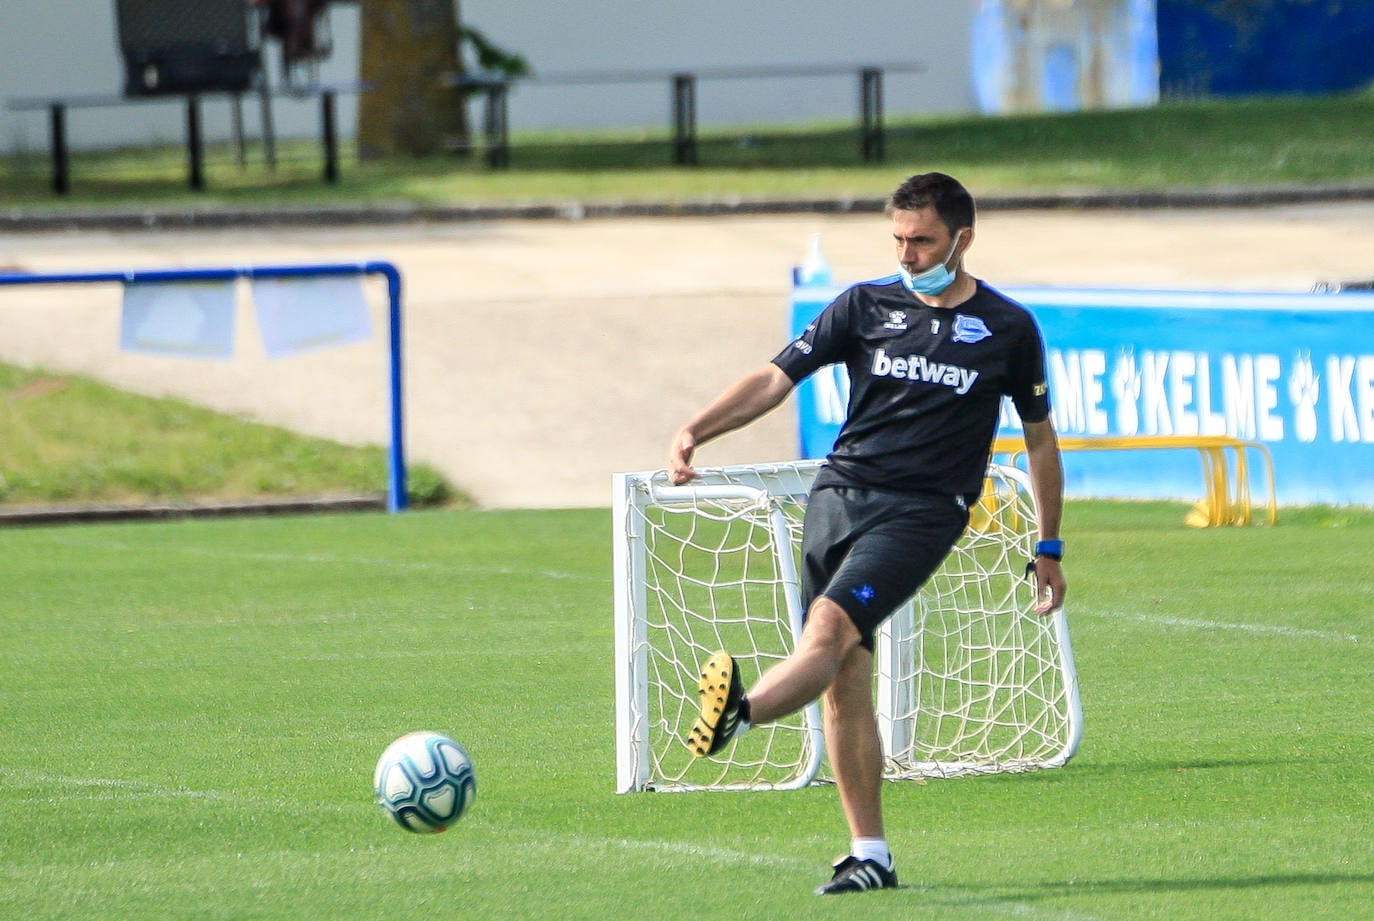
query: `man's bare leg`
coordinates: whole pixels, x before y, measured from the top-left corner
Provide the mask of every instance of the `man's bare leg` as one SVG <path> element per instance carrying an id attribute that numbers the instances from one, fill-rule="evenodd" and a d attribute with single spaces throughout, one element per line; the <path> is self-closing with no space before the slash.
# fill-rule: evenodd
<path id="1" fill-rule="evenodd" d="M 791 655 L 765 672 L 747 692 L 750 724 L 772 722 L 798 711 L 824 694 L 835 679 L 850 652 L 859 648 L 860 634 L 842 607 L 822 596 L 812 603 L 798 646 Z"/>
<path id="2" fill-rule="evenodd" d="M 835 774 L 840 799 L 853 838 L 885 838 L 881 806 L 882 754 L 872 700 L 873 654 L 861 646 L 855 646 L 848 654 L 824 698 L 824 728 L 830 765 Z"/>

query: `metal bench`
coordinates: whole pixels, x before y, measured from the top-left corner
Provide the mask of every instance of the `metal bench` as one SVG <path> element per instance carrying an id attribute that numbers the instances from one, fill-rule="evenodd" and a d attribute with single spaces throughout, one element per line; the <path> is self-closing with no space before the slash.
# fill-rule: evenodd
<path id="1" fill-rule="evenodd" d="M 510 86 L 516 82 L 547 86 L 604 85 L 667 82 L 670 92 L 670 120 L 672 159 L 677 166 L 698 164 L 697 119 L 698 83 L 703 81 L 794 78 L 857 75 L 859 84 L 859 154 L 865 162 L 883 161 L 885 153 L 883 82 L 884 73 L 923 73 L 926 67 L 918 63 L 903 62 L 859 67 L 844 65 L 723 67 L 680 70 L 600 70 L 553 72 L 518 78 L 476 73 L 445 76 L 444 84 L 484 96 L 484 132 L 488 167 L 498 168 L 510 166 L 508 100 Z"/>
<path id="2" fill-rule="evenodd" d="M 16 111 L 48 110 L 53 192 L 59 195 L 67 195 L 72 187 L 67 126 L 69 110 L 113 107 L 134 104 L 141 105 L 182 101 L 185 113 L 185 141 L 188 158 L 188 186 L 198 192 L 205 188 L 204 151 L 201 112 L 201 102 L 207 96 L 228 95 L 231 99 L 235 140 L 240 164 L 243 157 L 242 92 L 180 92 L 149 96 L 127 96 L 111 94 L 92 94 L 50 97 L 26 97 L 7 100 L 7 107 Z M 275 166 L 275 141 L 270 102 L 273 97 L 300 98 L 318 97 L 320 104 L 320 129 L 324 161 L 323 180 L 332 184 L 339 179 L 336 99 L 338 94 L 366 92 L 366 87 L 360 84 L 316 85 L 273 91 L 250 90 L 261 99 L 264 138 L 269 166 Z"/>

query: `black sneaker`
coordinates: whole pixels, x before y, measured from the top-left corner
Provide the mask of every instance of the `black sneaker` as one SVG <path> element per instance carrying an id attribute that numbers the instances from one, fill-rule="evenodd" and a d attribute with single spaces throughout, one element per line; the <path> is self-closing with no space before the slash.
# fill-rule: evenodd
<path id="1" fill-rule="evenodd" d="M 707 661 L 698 683 L 701 713 L 684 742 L 696 757 L 706 757 L 716 754 L 727 744 L 734 734 L 739 723 L 743 688 L 734 659 L 725 652 L 718 652 Z"/>
<path id="2" fill-rule="evenodd" d="M 825 895 L 867 891 L 871 889 L 896 888 L 899 884 L 894 870 L 883 868 L 878 862 L 868 859 L 863 860 L 851 855 L 843 858 L 834 864 L 835 871 L 832 879 L 815 890 L 815 895 Z"/>

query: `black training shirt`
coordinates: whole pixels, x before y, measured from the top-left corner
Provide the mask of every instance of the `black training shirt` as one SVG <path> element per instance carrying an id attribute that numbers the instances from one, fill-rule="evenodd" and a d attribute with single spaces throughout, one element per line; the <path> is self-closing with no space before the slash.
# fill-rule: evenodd
<path id="1" fill-rule="evenodd" d="M 896 275 L 852 286 L 832 302 L 803 333 L 772 360 L 795 384 L 827 364 L 844 363 L 850 382 L 847 417 L 815 485 L 856 485 L 891 491 L 961 496 L 971 504 L 980 493 L 1004 394 L 1010 396 L 1023 422 L 1044 421 L 1049 413 L 1043 340 L 1031 314 L 1023 307 L 980 281 L 972 298 L 950 309 L 925 306 Z"/>

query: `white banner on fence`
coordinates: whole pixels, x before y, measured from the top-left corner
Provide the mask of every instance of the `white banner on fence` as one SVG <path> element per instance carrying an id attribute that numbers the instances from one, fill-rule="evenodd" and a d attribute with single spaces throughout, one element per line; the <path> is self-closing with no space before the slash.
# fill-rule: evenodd
<path id="1" fill-rule="evenodd" d="M 125 284 L 120 334 L 120 348 L 127 351 L 197 358 L 229 358 L 234 348 L 235 290 L 233 279 L 195 282 L 140 282 Z"/>
<path id="2" fill-rule="evenodd" d="M 255 278 L 252 283 L 253 298 L 265 352 L 269 358 L 279 358 L 370 339 L 372 335 L 371 324 L 361 279 L 355 276 L 337 277 L 289 277 Z"/>

